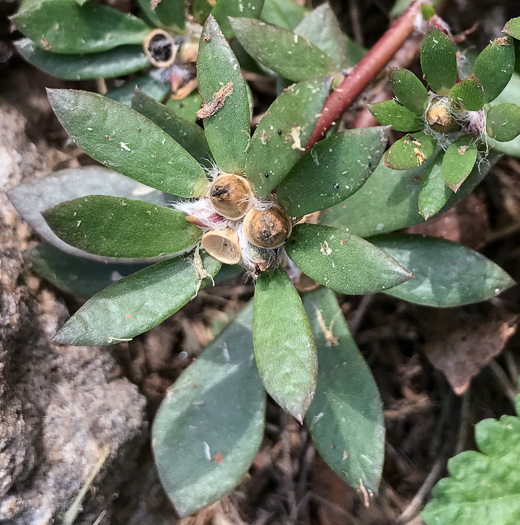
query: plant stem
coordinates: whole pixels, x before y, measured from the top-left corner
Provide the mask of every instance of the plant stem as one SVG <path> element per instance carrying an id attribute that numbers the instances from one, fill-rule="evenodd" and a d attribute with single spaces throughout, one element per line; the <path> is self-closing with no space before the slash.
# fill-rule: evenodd
<path id="1" fill-rule="evenodd" d="M 328 98 L 311 137 L 306 147 L 306 151 L 320 140 L 375 77 L 414 31 L 415 27 L 415 20 L 420 11 L 423 0 L 414 0 L 407 9 L 392 25 L 378 41 L 344 79 Z"/>

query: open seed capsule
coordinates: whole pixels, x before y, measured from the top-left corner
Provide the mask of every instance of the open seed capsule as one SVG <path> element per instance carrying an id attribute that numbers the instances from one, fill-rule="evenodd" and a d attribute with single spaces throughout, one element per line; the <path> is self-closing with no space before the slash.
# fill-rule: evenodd
<path id="1" fill-rule="evenodd" d="M 250 243 L 256 246 L 266 248 L 276 248 L 282 245 L 290 235 L 292 230 L 292 224 L 290 218 L 286 212 L 278 206 L 274 206 L 267 210 L 252 209 L 245 215 L 243 226 L 244 235 Z"/>
<path id="2" fill-rule="evenodd" d="M 157 67 L 167 67 L 173 64 L 175 60 L 177 52 L 177 47 L 171 35 L 162 29 L 156 29 L 149 33 L 145 40 L 143 45 L 145 53 L 152 64 Z"/>
<path id="3" fill-rule="evenodd" d="M 222 231 L 209 231 L 202 236 L 202 243 L 206 252 L 219 261 L 223 263 L 232 265 L 241 262 L 242 258 L 238 238 L 236 234 L 233 230 L 224 230 Z"/>
<path id="4" fill-rule="evenodd" d="M 244 177 L 232 174 L 222 174 L 215 179 L 210 188 L 210 192 L 209 196 L 212 207 L 218 214 L 226 218 L 234 220 L 242 218 L 247 212 L 251 205 L 252 199 L 252 192 L 250 184 Z"/>

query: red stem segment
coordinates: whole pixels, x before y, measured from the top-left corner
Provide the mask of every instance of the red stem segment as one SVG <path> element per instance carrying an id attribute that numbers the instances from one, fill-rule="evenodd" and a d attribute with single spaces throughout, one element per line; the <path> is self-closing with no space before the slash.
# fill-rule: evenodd
<path id="1" fill-rule="evenodd" d="M 306 151 L 320 140 L 382 69 L 413 32 L 415 28 L 415 20 L 421 9 L 422 0 L 414 0 L 407 9 L 392 25 L 331 94 L 328 98 L 311 137 L 306 147 Z"/>

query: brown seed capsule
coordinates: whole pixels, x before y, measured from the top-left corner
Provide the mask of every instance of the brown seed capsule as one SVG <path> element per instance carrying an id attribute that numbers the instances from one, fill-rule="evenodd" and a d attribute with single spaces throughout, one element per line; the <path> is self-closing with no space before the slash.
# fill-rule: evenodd
<path id="1" fill-rule="evenodd" d="M 216 230 L 205 233 L 202 237 L 202 243 L 206 252 L 219 261 L 223 263 L 232 265 L 241 262 L 242 258 L 238 238 L 235 232 L 232 230 L 214 231 Z"/>
<path id="2" fill-rule="evenodd" d="M 274 206 L 267 210 L 263 211 L 255 209 L 251 209 L 244 218 L 243 229 L 244 235 L 250 243 L 256 246 L 266 248 L 276 248 L 282 245 L 290 235 L 292 230 L 292 224 L 290 218 L 284 210 L 278 206 Z"/>
<path id="3" fill-rule="evenodd" d="M 223 217 L 234 220 L 242 218 L 247 212 L 251 206 L 252 200 L 252 191 L 249 182 L 243 177 L 232 174 L 222 174 L 215 179 L 211 185 L 209 195 L 211 204 L 214 210 Z"/>
<path id="4" fill-rule="evenodd" d="M 457 129 L 459 125 L 450 113 L 448 108 L 442 104 L 434 104 L 428 111 L 426 117 L 428 123 L 432 129 L 440 133 L 449 133 Z"/>
<path id="5" fill-rule="evenodd" d="M 144 51 L 150 61 L 154 66 L 163 68 L 172 65 L 175 60 L 177 52 L 177 47 L 171 35 L 162 29 L 156 29 L 149 33 L 143 43 Z"/>

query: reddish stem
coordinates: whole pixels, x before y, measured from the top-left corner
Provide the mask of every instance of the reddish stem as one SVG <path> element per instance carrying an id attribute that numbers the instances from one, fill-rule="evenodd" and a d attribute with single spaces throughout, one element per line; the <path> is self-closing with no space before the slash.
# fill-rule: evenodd
<path id="1" fill-rule="evenodd" d="M 413 32 L 415 28 L 415 19 L 421 8 L 422 0 L 414 0 L 407 9 L 392 25 L 378 41 L 344 79 L 328 98 L 311 137 L 306 147 L 306 151 L 320 140 L 375 77 L 404 43 Z"/>

